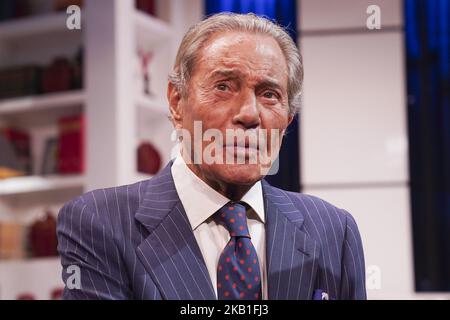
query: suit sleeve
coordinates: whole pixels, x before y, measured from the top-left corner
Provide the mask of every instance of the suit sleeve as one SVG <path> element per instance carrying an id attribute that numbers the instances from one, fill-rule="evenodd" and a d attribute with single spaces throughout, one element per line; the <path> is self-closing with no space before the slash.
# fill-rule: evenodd
<path id="1" fill-rule="evenodd" d="M 58 249 L 61 258 L 62 270 L 62 277 L 65 284 L 63 299 L 130 299 L 130 292 L 126 278 L 122 273 L 118 249 L 113 238 L 112 228 L 103 222 L 98 212 L 89 208 L 88 204 L 80 197 L 64 205 L 59 213 L 57 225 Z"/>
<path id="2" fill-rule="evenodd" d="M 343 251 L 342 258 L 341 285 L 341 291 L 340 298 L 347 300 L 363 300 L 367 299 L 366 293 L 365 264 L 362 242 L 357 225 L 353 217 L 347 212 L 345 212 L 346 218 L 345 235 L 342 250 Z"/>

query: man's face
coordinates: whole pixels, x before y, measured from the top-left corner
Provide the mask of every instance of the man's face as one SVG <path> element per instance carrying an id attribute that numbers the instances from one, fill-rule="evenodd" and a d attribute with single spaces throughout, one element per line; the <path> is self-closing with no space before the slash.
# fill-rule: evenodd
<path id="1" fill-rule="evenodd" d="M 194 67 L 193 73 L 189 82 L 186 97 L 171 100 L 169 91 L 169 98 L 175 125 L 190 132 L 193 141 L 194 139 L 194 121 L 201 121 L 203 133 L 209 129 L 219 129 L 224 139 L 220 147 L 223 154 L 223 163 L 208 163 L 202 159 L 201 163 L 189 167 L 204 180 L 225 184 L 250 185 L 261 179 L 264 171 L 260 162 L 254 163 L 249 160 L 259 151 L 248 145 L 249 139 L 244 139 L 248 146 L 236 147 L 237 140 L 230 145 L 226 138 L 226 131 L 240 129 L 248 133 L 253 130 L 265 129 L 268 134 L 264 143 L 267 151 L 272 156 L 277 154 L 282 141 L 282 135 L 292 119 L 289 115 L 287 90 L 288 80 L 288 71 L 284 56 L 277 42 L 272 37 L 244 32 L 232 32 L 213 35 L 201 51 Z M 273 147 L 271 143 L 271 129 L 277 129 L 280 135 L 279 143 Z M 202 137 L 196 136 L 195 143 L 202 144 L 202 151 L 211 143 L 217 143 L 217 141 L 203 141 Z M 232 162 L 226 161 L 226 156 L 230 159 L 245 158 L 245 163 Z M 179 113 L 174 117 L 174 110 Z M 177 105 L 173 109 L 175 100 Z"/>

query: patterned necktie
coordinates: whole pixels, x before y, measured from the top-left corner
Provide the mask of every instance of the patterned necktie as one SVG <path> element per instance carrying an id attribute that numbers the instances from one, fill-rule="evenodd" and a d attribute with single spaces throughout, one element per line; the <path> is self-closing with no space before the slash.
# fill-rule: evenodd
<path id="1" fill-rule="evenodd" d="M 223 222 L 230 234 L 231 238 L 223 250 L 219 259 L 217 274 L 217 287 L 219 300 L 233 300 L 237 299 L 256 300 L 261 299 L 261 280 L 259 263 L 256 251 L 252 243 L 248 228 L 246 214 L 246 210 L 245 206 L 239 203 L 230 202 L 219 210 L 219 220 Z"/>

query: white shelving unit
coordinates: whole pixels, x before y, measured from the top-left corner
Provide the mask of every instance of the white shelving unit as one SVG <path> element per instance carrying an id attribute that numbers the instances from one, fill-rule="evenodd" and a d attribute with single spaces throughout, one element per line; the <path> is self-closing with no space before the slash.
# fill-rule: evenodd
<path id="1" fill-rule="evenodd" d="M 167 118 L 168 107 L 165 96 L 168 74 L 175 55 L 173 40 L 173 23 L 150 16 L 135 9 L 132 1 L 113 1 L 113 5 L 105 6 L 103 1 L 89 1 L 84 9 L 86 25 L 85 45 L 87 94 L 86 98 L 87 132 L 96 132 L 95 136 L 87 141 L 87 189 L 126 184 L 134 181 L 141 176 L 136 172 L 137 162 L 136 151 L 140 142 L 149 141 L 160 151 L 164 163 L 170 159 L 171 150 L 170 137 L 173 128 Z M 142 76 L 138 53 L 143 51 L 152 55 L 149 68 L 151 96 L 146 96 L 140 80 Z M 139 128 L 142 119 L 154 119 L 145 123 L 146 128 Z M 99 123 L 108 123 L 108 126 L 103 126 L 99 132 Z M 174 6 L 179 1 L 168 1 Z M 95 66 L 89 63 L 96 61 Z"/>
<path id="2" fill-rule="evenodd" d="M 82 30 L 67 30 L 66 25 L 67 13 L 48 13 L 0 23 L 0 67 L 30 63 L 49 63 L 55 55 L 74 55 L 77 47 L 83 46 L 84 72 L 84 90 L 0 100 L 0 124 L 10 124 L 28 129 L 33 138 L 32 150 L 42 149 L 46 135 L 54 135 L 57 131 L 56 121 L 60 116 L 83 112 L 86 120 L 85 147 L 85 173 L 81 175 L 62 175 L 17 177 L 0 181 L 0 220 L 32 221 L 33 217 L 49 208 L 60 208 L 61 204 L 82 192 L 101 187 L 121 185 L 151 178 L 151 176 L 137 172 L 136 150 L 140 142 L 149 141 L 161 152 L 163 166 L 170 160 L 173 146 L 170 142 L 172 127 L 167 118 L 168 108 L 166 97 L 167 76 L 172 64 L 181 37 L 191 24 L 202 18 L 202 0 L 157 0 L 158 19 L 135 9 L 133 0 L 86 0 L 82 12 Z M 35 292 L 38 299 L 49 299 L 49 290 L 62 285 L 59 258 L 32 259 L 0 262 L 0 299 L 14 299 L 19 293 Z M 142 50 L 153 53 L 150 65 L 150 96 L 144 95 L 140 80 L 142 76 L 137 52 Z M 51 0 L 41 0 L 48 2 L 47 7 L 51 7 Z"/>
<path id="3" fill-rule="evenodd" d="M 55 209 L 60 206 L 61 202 L 66 201 L 80 193 L 84 188 L 86 179 L 85 175 L 61 175 L 39 176 L 35 175 L 11 178 L 0 180 L 0 220 L 15 221 L 27 225 L 43 214 L 49 208 Z M 68 50 L 65 43 L 59 42 L 67 31 L 66 24 L 67 14 L 63 12 L 54 12 L 7 21 L 0 22 L 0 53 L 1 67 L 31 63 L 49 63 L 55 53 L 66 55 Z M 82 111 L 85 107 L 85 92 L 81 90 L 22 97 L 0 100 L 0 122 L 6 125 L 17 126 L 30 132 L 32 144 L 32 151 L 36 151 L 36 146 L 43 147 L 40 143 L 42 133 L 54 135 L 56 131 L 56 120 L 59 116 Z M 61 266 L 58 256 L 47 258 L 33 258 L 18 260 L 0 260 L 0 299 L 16 299 L 19 294 L 31 293 L 38 299 L 50 299 L 50 291 L 63 287 L 61 276 Z M 71 33 L 66 42 L 81 39 L 79 30 Z M 73 43 L 74 47 L 82 43 Z M 45 46 L 49 48 L 47 54 Z"/>
<path id="4" fill-rule="evenodd" d="M 85 177 L 81 175 L 71 175 L 67 176 L 57 175 L 53 175 L 49 176 L 32 176 L 16 177 L 3 180 L 0 180 L 0 197 L 3 197 L 13 195 L 21 195 L 29 193 L 67 189 L 80 188 L 84 187 Z"/>
<path id="5" fill-rule="evenodd" d="M 72 91 L 60 93 L 52 93 L 44 95 L 15 98 L 3 100 L 0 100 L 0 116 L 24 113 L 29 112 L 49 112 L 56 108 L 62 108 L 80 105 L 83 105 L 85 101 L 85 96 L 84 92 L 80 90 L 81 91 Z"/>
<path id="6" fill-rule="evenodd" d="M 172 29 L 170 25 L 160 19 L 151 16 L 138 10 L 134 9 L 133 14 L 133 18 L 136 37 L 138 43 L 142 45 L 149 44 L 149 45 L 153 44 L 169 39 L 172 35 Z"/>
<path id="7" fill-rule="evenodd" d="M 150 98 L 144 95 L 138 95 L 135 99 L 135 105 L 139 108 L 141 108 L 150 112 L 152 112 L 159 116 L 167 116 L 169 112 L 167 108 L 166 109 L 167 102 L 163 100 L 158 100 L 154 98 Z"/>

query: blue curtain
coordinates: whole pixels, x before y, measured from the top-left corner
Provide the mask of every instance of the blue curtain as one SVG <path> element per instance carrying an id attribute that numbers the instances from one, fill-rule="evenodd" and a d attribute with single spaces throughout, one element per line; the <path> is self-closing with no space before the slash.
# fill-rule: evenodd
<path id="1" fill-rule="evenodd" d="M 450 121 L 450 79 L 449 74 L 450 54 L 450 26 L 450 0 L 404 0 L 407 65 L 408 115 L 410 150 L 411 200 L 413 219 L 414 250 L 416 285 L 417 291 L 450 291 Z"/>
<path id="2" fill-rule="evenodd" d="M 258 15 L 262 15 L 275 21 L 286 28 L 294 41 L 297 39 L 296 6 L 296 0 L 205 0 L 205 12 L 207 16 L 215 13 L 224 12 L 247 13 L 253 12 Z M 287 134 L 284 138 L 283 145 L 280 151 L 279 160 L 279 169 L 276 175 L 267 176 L 266 179 L 273 185 L 291 191 L 300 191 L 299 152 L 298 125 L 298 120 L 296 117 L 287 130 Z"/>

